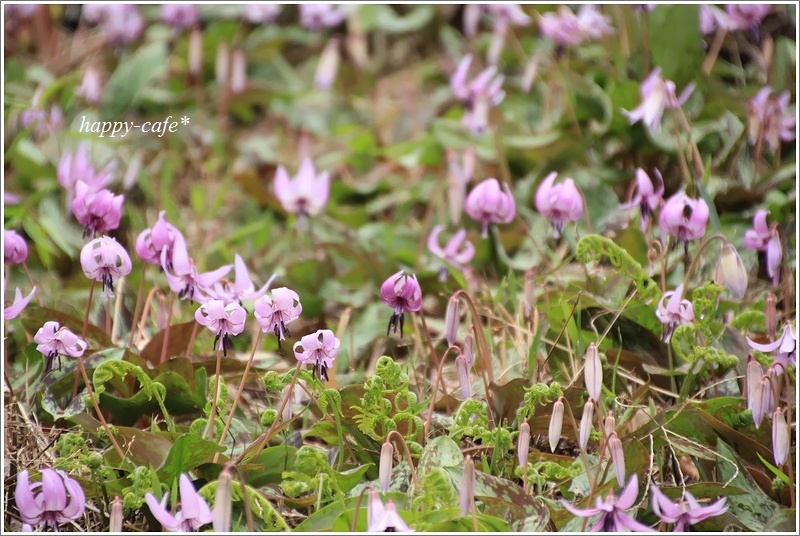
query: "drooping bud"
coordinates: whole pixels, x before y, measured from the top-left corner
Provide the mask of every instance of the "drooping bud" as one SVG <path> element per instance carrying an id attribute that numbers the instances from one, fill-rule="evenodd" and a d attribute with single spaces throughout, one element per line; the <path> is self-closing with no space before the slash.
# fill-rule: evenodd
<path id="1" fill-rule="evenodd" d="M 773 399 L 772 386 L 768 376 L 769 372 L 764 376 L 759 381 L 753 394 L 752 415 L 755 427 L 758 429 L 764 417 L 772 413 L 773 405 Z"/>
<path id="2" fill-rule="evenodd" d="M 467 361 L 463 354 L 459 354 L 455 361 L 457 374 L 462 393 L 462 397 L 466 399 L 471 397 L 471 386 L 469 368 Z"/>
<path id="3" fill-rule="evenodd" d="M 579 445 L 582 450 L 585 450 L 588 444 L 590 433 L 592 429 L 592 424 L 594 409 L 594 402 L 592 398 L 589 398 L 584 407 L 579 429 Z"/>
<path id="4" fill-rule="evenodd" d="M 379 483 L 382 493 L 387 493 L 389 487 L 392 469 L 394 448 L 391 442 L 387 439 L 382 446 L 379 462 Z"/>
<path id="5" fill-rule="evenodd" d="M 122 500 L 119 496 L 115 496 L 112 505 L 110 517 L 109 532 L 114 533 L 122 532 L 123 523 L 124 517 Z"/>
<path id="6" fill-rule="evenodd" d="M 475 474 L 474 463 L 471 456 L 467 456 L 464 466 L 464 470 L 462 474 L 459 496 L 460 512 L 462 517 L 467 516 L 471 510 L 474 504 L 474 495 Z"/>
<path id="7" fill-rule="evenodd" d="M 243 50 L 237 49 L 232 52 L 231 69 L 231 92 L 234 94 L 240 94 L 244 92 L 247 84 L 247 70 L 246 57 Z"/>
<path id="8" fill-rule="evenodd" d="M 752 354 L 749 354 L 745 377 L 746 387 L 746 400 L 748 409 L 753 410 L 754 401 L 759 394 L 757 388 L 759 382 L 764 375 L 763 367 L 757 362 Z"/>
<path id="9" fill-rule="evenodd" d="M 713 280 L 722 285 L 732 294 L 740 299 L 744 297 L 747 286 L 747 274 L 742 261 L 738 253 L 735 248 L 731 243 L 726 241 L 723 245 L 720 257 L 713 275 Z"/>
<path id="10" fill-rule="evenodd" d="M 340 43 L 338 38 L 332 37 L 328 42 L 321 53 L 315 76 L 315 86 L 318 90 L 325 91 L 330 89 L 336 77 L 340 61 Z"/>
<path id="11" fill-rule="evenodd" d="M 780 467 L 786 463 L 790 447 L 789 427 L 782 408 L 778 406 L 772 414 L 773 419 L 772 434 L 773 455 L 776 466 Z"/>
<path id="12" fill-rule="evenodd" d="M 549 444 L 552 452 L 555 452 L 557 446 L 560 439 L 563 424 L 564 408 L 563 397 L 560 397 L 554 404 L 549 427 Z"/>
<path id="13" fill-rule="evenodd" d="M 611 437 L 611 434 L 615 432 L 616 426 L 616 422 L 612 410 L 609 410 L 607 415 L 604 421 L 604 433 L 606 438 Z"/>
<path id="14" fill-rule="evenodd" d="M 453 295 L 448 302 L 445 317 L 445 332 L 447 343 L 451 346 L 456 342 L 459 323 L 459 303 L 460 301 L 457 295 Z"/>
<path id="15" fill-rule="evenodd" d="M 219 86 L 224 86 L 228 81 L 229 76 L 230 56 L 228 46 L 226 42 L 220 42 L 217 48 L 215 68 L 216 81 Z"/>
<path id="16" fill-rule="evenodd" d="M 615 431 L 610 436 L 609 443 L 611 458 L 615 468 L 616 477 L 620 486 L 623 487 L 625 483 L 625 465 L 624 454 L 621 441 Z"/>
<path id="17" fill-rule="evenodd" d="M 766 299 L 766 309 L 765 313 L 766 317 L 766 323 L 767 333 L 769 336 L 770 340 L 775 340 L 777 329 L 777 315 L 776 300 L 774 294 L 768 291 Z"/>
<path id="18" fill-rule="evenodd" d="M 202 31 L 198 28 L 194 28 L 190 35 L 188 49 L 188 63 L 189 73 L 194 76 L 201 74 L 202 70 L 202 53 L 203 49 L 202 36 Z"/>
<path id="19" fill-rule="evenodd" d="M 584 377 L 587 390 L 590 397 L 595 400 L 599 400 L 602 392 L 602 380 L 603 374 L 602 365 L 597 348 L 596 343 L 591 343 L 587 351 L 585 356 Z"/>
<path id="20" fill-rule="evenodd" d="M 212 524 L 215 532 L 231 532 L 232 508 L 232 477 L 229 465 L 226 465 L 220 473 L 218 478 L 214 503 Z"/>
<path id="21" fill-rule="evenodd" d="M 520 427 L 517 446 L 517 451 L 519 466 L 524 467 L 527 463 L 530 444 L 530 427 L 526 418 Z M 562 406 L 562 412 L 563 410 L 563 404 Z"/>

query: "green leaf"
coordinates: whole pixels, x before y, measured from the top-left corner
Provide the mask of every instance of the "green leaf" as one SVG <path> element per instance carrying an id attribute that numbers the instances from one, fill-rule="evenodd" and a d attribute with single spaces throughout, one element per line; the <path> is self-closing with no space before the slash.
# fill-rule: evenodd
<path id="1" fill-rule="evenodd" d="M 264 522 L 264 526 L 258 527 L 259 532 L 267 532 L 288 531 L 289 527 L 285 520 L 262 493 L 250 485 L 246 485 L 246 491 L 249 507 L 254 516 Z M 209 502 L 213 502 L 216 494 L 216 490 L 218 482 L 211 482 L 202 487 L 197 493 Z M 244 495 L 242 486 L 240 482 L 235 480 L 231 482 L 231 498 L 233 503 L 244 502 Z"/>
<path id="2" fill-rule="evenodd" d="M 679 93 L 685 85 L 694 80 L 701 67 L 704 56 L 702 48 L 703 39 L 699 32 L 699 5 L 664 5 L 651 12 L 649 18 L 649 43 L 655 65 L 661 68 L 661 74 L 664 78 L 675 82 Z"/>
<path id="3" fill-rule="evenodd" d="M 126 60 L 120 63 L 109 79 L 104 92 L 102 107 L 105 120 L 120 121 L 130 106 L 134 104 L 139 94 L 152 80 L 161 76 L 168 65 L 166 42 L 155 42 L 142 47 Z"/>
<path id="4" fill-rule="evenodd" d="M 225 451 L 225 448 L 219 446 L 214 442 L 203 439 L 195 435 L 189 434 L 178 437 L 172 446 L 163 464 L 158 470 L 159 477 L 162 481 L 166 481 L 179 478 L 180 474 L 189 471 L 202 464 L 210 461 L 214 454 Z"/>
<path id="5" fill-rule="evenodd" d="M 719 459 L 716 464 L 720 480 L 747 491 L 745 495 L 730 496 L 726 499 L 729 511 L 751 530 L 761 532 L 765 530 L 766 524 L 779 508 L 779 505 L 769 498 L 755 482 L 746 469 L 744 461 L 740 459 L 736 452 L 723 441 L 717 440 L 717 452 L 721 455 L 732 461 L 734 465 L 723 459 Z"/>
<path id="6" fill-rule="evenodd" d="M 449 437 L 445 436 L 441 436 L 435 438 L 427 443 L 420 456 L 417 471 L 421 477 L 428 473 L 435 467 L 459 467 L 463 465 L 464 461 L 464 457 L 458 444 Z"/>

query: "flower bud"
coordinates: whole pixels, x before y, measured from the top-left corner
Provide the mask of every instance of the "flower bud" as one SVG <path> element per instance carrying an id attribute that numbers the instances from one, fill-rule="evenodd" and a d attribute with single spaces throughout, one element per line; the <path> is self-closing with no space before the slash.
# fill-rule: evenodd
<path id="1" fill-rule="evenodd" d="M 584 377 L 587 390 L 590 397 L 595 400 L 599 400 L 602 392 L 602 380 L 603 374 L 602 365 L 597 348 L 596 343 L 591 343 L 587 351 L 585 356 Z"/>
<path id="2" fill-rule="evenodd" d="M 109 527 L 109 532 L 114 533 L 122 532 L 122 529 L 124 517 L 122 499 L 116 495 L 112 503 Z"/>
<path id="3" fill-rule="evenodd" d="M 245 53 L 239 49 L 235 49 L 232 54 L 231 69 L 231 92 L 234 94 L 240 94 L 244 92 L 247 84 L 247 76 L 246 72 L 247 68 Z"/>
<path id="4" fill-rule="evenodd" d="M 594 402 L 592 398 L 589 398 L 584 407 L 579 429 L 579 445 L 582 450 L 585 450 L 588 444 L 590 433 L 592 429 L 592 423 L 594 408 Z"/>
<path id="5" fill-rule="evenodd" d="M 766 309 L 765 313 L 766 317 L 766 323 L 767 333 L 771 340 L 775 340 L 777 329 L 777 315 L 776 300 L 774 294 L 768 291 L 766 299 Z"/>
<path id="6" fill-rule="evenodd" d="M 611 459 L 614 465 L 617 479 L 621 488 L 625 485 L 625 463 L 622 443 L 617 434 L 614 432 L 610 435 L 609 444 L 611 455 Z"/>
<path id="7" fill-rule="evenodd" d="M 468 368 L 472 369 L 471 368 L 474 360 L 474 338 L 472 334 L 472 325 L 469 331 L 465 338 L 464 343 L 463 354 L 467 361 Z"/>
<path id="8" fill-rule="evenodd" d="M 463 354 L 459 354 L 455 361 L 458 378 L 462 393 L 462 397 L 466 399 L 471 397 L 471 386 L 469 368 L 467 361 Z"/>
<path id="9" fill-rule="evenodd" d="M 382 446 L 379 461 L 379 483 L 382 493 L 387 493 L 389 487 L 392 469 L 394 448 L 391 442 L 387 439 Z"/>
<path id="10" fill-rule="evenodd" d="M 223 86 L 227 83 L 229 75 L 229 70 L 230 58 L 228 46 L 226 42 L 220 42 L 217 48 L 215 68 L 216 81 L 219 86 Z"/>
<path id="11" fill-rule="evenodd" d="M 202 33 L 199 28 L 194 28 L 190 35 L 188 49 L 188 63 L 189 73 L 196 76 L 202 73 L 202 54 L 203 50 Z"/>
<path id="12" fill-rule="evenodd" d="M 563 424 L 564 408 L 563 397 L 560 397 L 554 404 L 549 427 L 549 444 L 552 452 L 555 452 L 557 446 L 560 439 Z"/>
<path id="13" fill-rule="evenodd" d="M 445 317 L 445 332 L 448 345 L 452 346 L 456 342 L 459 323 L 459 299 L 457 295 L 453 295 L 448 302 Z"/>
<path id="14" fill-rule="evenodd" d="M 615 418 L 614 418 L 612 410 L 609 410 L 607 415 L 604 421 L 604 433 L 607 438 L 611 437 L 611 434 L 615 432 L 616 426 Z"/>
<path id="15" fill-rule="evenodd" d="M 220 473 L 218 478 L 213 510 L 213 517 L 212 524 L 215 532 L 231 532 L 232 506 L 232 477 L 229 465 L 226 465 Z"/>
<path id="16" fill-rule="evenodd" d="M 474 504 L 474 495 L 475 473 L 474 464 L 471 456 L 467 456 L 466 459 L 462 476 L 459 495 L 460 513 L 462 517 L 467 516 L 471 510 Z"/>
<path id="17" fill-rule="evenodd" d="M 723 245 L 721 255 L 714 272 L 713 277 L 714 281 L 726 287 L 729 292 L 740 299 L 744 297 L 745 292 L 747 288 L 747 273 L 740 257 L 734 246 L 729 242 L 726 241 Z"/>
<path id="18" fill-rule="evenodd" d="M 340 54 L 339 39 L 334 37 L 329 40 L 322 52 L 320 58 L 315 76 L 315 86 L 318 90 L 325 91 L 330 89 L 336 77 L 340 61 Z"/>
<path id="19" fill-rule="evenodd" d="M 764 416 L 772 413 L 773 405 L 773 400 L 772 387 L 769 378 L 768 373 L 760 379 L 753 394 L 752 415 L 755 427 L 759 428 Z"/>
<path id="20" fill-rule="evenodd" d="M 776 466 L 781 467 L 787 460 L 790 447 L 789 427 L 782 408 L 778 406 L 773 413 L 772 439 L 773 455 Z"/>
<path id="21" fill-rule="evenodd" d="M 517 451 L 519 465 L 524 468 L 527 463 L 530 443 L 530 427 L 526 418 L 520 427 L 520 431 L 518 436 Z M 562 413 L 563 411 L 563 404 L 562 406 Z"/>
<path id="22" fill-rule="evenodd" d="M 746 385 L 746 400 L 748 409 L 753 410 L 754 401 L 760 393 L 757 390 L 758 383 L 764 375 L 763 367 L 757 362 L 751 353 L 748 357 L 745 379 Z"/>

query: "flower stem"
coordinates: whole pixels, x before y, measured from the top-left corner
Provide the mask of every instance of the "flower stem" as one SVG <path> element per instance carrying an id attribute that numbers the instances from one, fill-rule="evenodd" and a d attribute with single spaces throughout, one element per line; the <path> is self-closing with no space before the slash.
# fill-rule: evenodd
<path id="1" fill-rule="evenodd" d="M 212 406 L 209 419 L 209 435 L 208 439 L 210 442 L 214 438 L 216 414 L 217 414 L 217 407 L 220 388 L 221 363 L 222 357 L 222 350 L 217 349 L 216 369 L 215 376 L 214 392 L 212 402 Z M 222 437 L 224 438 L 224 433 Z"/>
<path id="2" fill-rule="evenodd" d="M 129 349 L 133 346 L 134 337 L 137 331 L 137 324 L 142 305 L 142 297 L 144 290 L 145 280 L 145 276 L 147 268 L 147 264 L 144 264 L 140 275 L 140 279 L 134 311 L 127 347 Z"/>
<path id="3" fill-rule="evenodd" d="M 418 491 L 422 488 L 419 480 L 417 474 L 416 470 L 413 464 L 413 460 L 409 449 L 405 439 L 397 430 L 391 430 L 387 435 L 387 441 L 394 435 L 398 437 L 400 442 L 403 446 L 407 462 L 409 466 L 413 481 Z"/>
<path id="4" fill-rule="evenodd" d="M 106 433 L 120 458 L 121 462 L 127 459 L 125 455 L 113 434 L 112 434 L 100 408 L 84 365 L 83 357 L 78 355 L 77 360 L 78 368 L 83 378 L 86 388 L 98 417 Z"/>
<path id="5" fill-rule="evenodd" d="M 686 287 L 689 282 L 690 277 L 696 267 L 696 265 L 701 256 L 701 254 L 710 242 L 711 242 L 715 239 L 719 239 L 723 241 L 723 243 L 727 243 L 728 239 L 721 233 L 717 233 L 704 240 L 700 245 L 691 262 L 688 266 L 685 271 L 683 283 L 684 292 L 687 292 Z"/>
<path id="6" fill-rule="evenodd" d="M 260 329 L 255 340 L 243 374 L 235 397 L 226 422 L 224 429 L 219 441 L 219 445 L 221 447 L 229 430 L 240 399 L 243 392 L 247 377 L 253 361 L 255 353 L 261 341 L 262 336 L 262 332 Z M 217 463 L 220 453 L 215 454 L 214 463 Z"/>
<path id="7" fill-rule="evenodd" d="M 431 355 L 431 360 L 435 365 L 439 371 L 441 371 L 441 367 L 437 357 L 435 349 L 428 329 L 423 311 L 420 308 L 419 315 Z M 439 374 L 436 381 L 440 381 L 446 393 L 446 386 L 440 374 Z M 450 412 L 449 402 L 445 398 L 445 404 L 447 412 Z M 425 369 L 425 377 L 428 378 L 428 366 Z M 435 385 L 434 387 L 434 393 L 435 391 Z"/>
<path id="8" fill-rule="evenodd" d="M 26 262 L 23 262 L 22 266 L 25 273 L 32 287 L 36 286 L 29 270 Z M 45 307 L 42 299 L 40 293 L 37 293 L 36 297 L 40 307 Z M 6 272 L 7 274 L 11 272 L 7 268 Z"/>
<path id="9" fill-rule="evenodd" d="M 164 334 L 159 362 L 159 363 L 163 363 L 165 361 L 166 357 L 169 339 L 175 296 L 175 294 L 171 292 L 170 297 L 168 308 L 167 323 L 164 332 Z M 219 361 L 218 363 L 218 372 L 219 370 Z"/>
<path id="10" fill-rule="evenodd" d="M 92 280 L 90 287 L 89 294 L 86 307 L 84 316 L 84 320 L 81 333 L 81 338 L 85 339 L 88 328 L 89 322 L 89 318 L 93 296 L 96 280 Z"/>
<path id="11" fill-rule="evenodd" d="M 195 323 L 190 338 L 189 343 L 188 343 L 184 357 L 185 359 L 189 359 L 191 351 L 194 346 L 195 339 L 199 330 L 199 323 Z"/>
<path id="12" fill-rule="evenodd" d="M 443 366 L 446 360 L 447 353 L 452 349 L 453 349 L 460 354 L 460 350 L 456 345 L 451 345 L 444 353 L 437 369 L 437 378 L 434 384 L 431 399 L 428 410 L 428 415 L 424 427 L 423 439 L 427 440 L 434 410 L 436 396 L 439 384 L 443 383 L 443 393 L 446 400 L 447 396 L 447 391 L 443 381 L 442 374 Z"/>

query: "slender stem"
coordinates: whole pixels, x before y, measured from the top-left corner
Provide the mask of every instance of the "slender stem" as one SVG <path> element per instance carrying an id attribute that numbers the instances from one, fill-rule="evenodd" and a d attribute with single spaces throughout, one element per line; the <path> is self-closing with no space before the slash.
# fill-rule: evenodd
<path id="1" fill-rule="evenodd" d="M 144 290 L 145 280 L 145 276 L 147 268 L 147 264 L 145 264 L 142 269 L 140 277 L 140 281 L 137 293 L 137 296 L 133 315 L 127 348 L 129 349 L 133 346 L 134 337 L 137 331 L 137 327 L 138 317 L 141 311 L 142 303 L 142 297 Z"/>
<path id="2" fill-rule="evenodd" d="M 184 358 L 189 359 L 192 348 L 193 350 L 195 340 L 199 329 L 199 323 L 195 323 L 191 334 L 190 339 L 185 352 Z M 260 333 L 259 336 L 260 338 Z"/>
<path id="3" fill-rule="evenodd" d="M 88 331 L 89 319 L 94 290 L 96 284 L 96 280 L 92 280 L 90 287 L 89 294 L 86 307 L 84 316 L 84 320 L 81 333 L 81 338 L 85 339 L 87 331 Z"/>
<path id="4" fill-rule="evenodd" d="M 397 430 L 391 430 L 387 435 L 386 439 L 388 442 L 393 435 L 398 437 L 400 442 L 403 446 L 406 459 L 411 471 L 412 479 L 418 491 L 422 488 L 416 472 L 411 454 L 405 439 Z"/>
<path id="5" fill-rule="evenodd" d="M 26 262 L 23 262 L 22 266 L 25 273 L 32 287 L 36 286 L 29 270 Z M 39 293 L 37 292 L 36 297 L 40 307 L 44 307 L 43 301 Z M 7 268 L 6 273 L 11 273 Z"/>
<path id="6" fill-rule="evenodd" d="M 105 317 L 105 327 L 106 331 L 111 339 L 113 340 L 113 336 L 111 332 L 111 296 L 107 294 L 106 298 Z"/>
<path id="7" fill-rule="evenodd" d="M 712 70 L 718 56 L 727 33 L 727 29 L 720 28 L 715 35 L 715 37 L 708 54 L 704 61 L 702 69 L 705 76 L 709 76 Z"/>
<path id="8" fill-rule="evenodd" d="M 359 512 L 363 498 L 364 493 L 375 489 L 370 485 L 366 485 L 359 494 L 358 497 L 355 508 L 353 518 L 351 522 L 351 532 L 355 533 L 357 529 L 357 525 L 358 517 Z"/>
<path id="9" fill-rule="evenodd" d="M 162 345 L 161 353 L 159 363 L 163 363 L 165 361 L 166 357 L 169 339 L 173 310 L 174 302 L 175 298 L 175 294 L 171 291 L 168 309 L 167 323 L 164 331 L 164 335 Z"/>
<path id="10" fill-rule="evenodd" d="M 424 427 L 424 432 L 423 436 L 425 440 L 427 440 L 433 415 L 437 390 L 440 380 L 443 384 L 442 373 L 443 366 L 446 360 L 447 353 L 452 349 L 459 353 L 460 353 L 460 349 L 454 345 L 448 348 L 443 355 L 441 362 L 439 364 L 437 371 L 437 381 L 434 382 L 433 392 L 431 398 L 428 410 L 428 415 Z M 445 399 L 447 398 L 446 384 L 443 391 Z"/>
<path id="11" fill-rule="evenodd" d="M 249 371 L 253 362 L 254 356 L 258 348 L 262 338 L 262 332 L 260 329 L 255 340 L 238 388 L 223 431 L 218 444 L 221 447 L 229 430 L 246 382 Z M 219 452 L 215 455 L 214 462 L 216 464 L 220 454 Z"/>
<path id="12" fill-rule="evenodd" d="M 215 423 L 217 411 L 218 398 L 220 389 L 221 363 L 222 359 L 222 350 L 217 349 L 215 380 L 214 390 L 212 402 L 212 406 L 209 419 L 209 435 L 208 440 L 213 440 L 215 431 Z"/>
<path id="13" fill-rule="evenodd" d="M 77 360 L 78 368 L 83 378 L 86 388 L 98 417 L 106 433 L 120 458 L 121 461 L 125 461 L 126 457 L 124 453 L 113 434 L 112 434 L 100 408 L 84 365 L 83 357 L 78 355 Z"/>
<path id="14" fill-rule="evenodd" d="M 436 354 L 435 349 L 428 329 L 423 311 L 420 308 L 419 314 L 422 324 L 423 329 L 431 354 L 431 359 L 439 371 L 442 370 Z M 441 382 L 443 388 L 446 393 L 446 386 L 443 379 L 439 373 L 437 381 Z M 450 412 L 449 402 L 445 396 L 445 404 L 447 412 Z M 427 380 L 428 369 L 426 366 L 425 372 Z"/>
<path id="15" fill-rule="evenodd" d="M 145 326 L 150 313 L 151 308 L 151 304 L 155 294 L 160 292 L 158 287 L 153 287 L 148 293 L 147 297 L 145 301 L 144 308 L 138 327 L 136 330 L 136 336 L 131 339 L 135 340 L 137 345 Z"/>
<path id="16" fill-rule="evenodd" d="M 728 239 L 721 233 L 717 233 L 704 240 L 700 245 L 694 257 L 685 272 L 683 283 L 684 292 L 686 292 L 686 285 L 689 283 L 689 279 L 697 264 L 700 258 L 702 253 L 709 243 L 710 243 L 715 239 L 723 240 L 723 243 L 727 243 Z"/>

